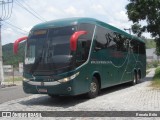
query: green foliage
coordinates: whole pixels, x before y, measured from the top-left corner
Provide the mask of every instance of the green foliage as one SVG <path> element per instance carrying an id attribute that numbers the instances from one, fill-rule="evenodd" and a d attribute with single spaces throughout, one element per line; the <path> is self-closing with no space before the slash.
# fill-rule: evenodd
<path id="1" fill-rule="evenodd" d="M 137 24 L 132 25 L 131 29 L 132 27 L 132 31 L 133 33 L 138 35 L 139 37 L 140 35 L 139 36 L 140 33 L 139 32 L 141 28 L 141 25 L 140 25 L 136 23 Z"/>
<path id="2" fill-rule="evenodd" d="M 126 6 L 127 12 L 127 13 L 129 20 L 133 21 L 134 25 L 132 26 L 133 32 L 137 34 L 137 35 L 141 35 L 142 32 L 146 31 L 150 33 L 151 33 L 152 37 L 155 37 L 156 39 L 156 43 L 157 49 L 156 51 L 157 55 L 160 55 L 160 0 L 129 0 L 130 3 Z M 147 25 L 144 25 L 142 26 L 138 23 L 143 20 L 145 20 L 147 23 Z"/>
<path id="3" fill-rule="evenodd" d="M 144 32 L 146 28 L 144 27 L 146 26 L 141 27 L 141 25 L 137 23 L 136 23 L 131 26 L 132 30 L 132 32 L 138 36 L 139 37 L 141 37 L 142 33 L 143 32 Z"/>
<path id="4" fill-rule="evenodd" d="M 19 76 L 21 77 L 16 77 L 18 76 L 14 77 L 14 82 L 18 81 L 22 81 L 23 79 L 23 77 Z M 9 78 L 5 78 L 5 82 L 13 82 L 13 77 L 7 77 Z"/>
<path id="5" fill-rule="evenodd" d="M 158 61 L 153 61 L 153 63 L 152 63 L 154 68 L 158 67 L 158 63 L 159 65 Z"/>
<path id="6" fill-rule="evenodd" d="M 9 65 L 7 64 L 11 65 L 15 65 L 13 66 L 17 67 L 19 62 L 23 62 L 24 58 L 24 52 L 25 44 L 27 43 L 24 42 L 19 45 L 18 53 L 16 56 L 13 52 L 13 43 L 10 43 L 2 46 L 3 56 L 3 64 L 5 65 Z"/>
<path id="7" fill-rule="evenodd" d="M 160 88 L 160 67 L 158 67 L 155 71 L 155 76 L 154 74 L 153 80 L 151 86 L 155 88 Z"/>
<path id="8" fill-rule="evenodd" d="M 154 79 L 160 79 L 160 67 L 159 67 L 155 70 L 155 74 L 153 78 Z"/>
<path id="9" fill-rule="evenodd" d="M 146 49 L 155 48 L 156 48 L 156 42 L 152 39 L 148 39 L 150 40 L 145 40 L 146 48 Z"/>
<path id="10" fill-rule="evenodd" d="M 156 54 L 160 56 L 160 38 L 156 38 L 158 39 L 155 39 L 156 45 Z"/>
<path id="11" fill-rule="evenodd" d="M 159 63 L 159 62 L 155 60 L 156 61 L 154 61 L 147 63 L 147 69 L 151 68 L 155 68 L 158 67 Z"/>

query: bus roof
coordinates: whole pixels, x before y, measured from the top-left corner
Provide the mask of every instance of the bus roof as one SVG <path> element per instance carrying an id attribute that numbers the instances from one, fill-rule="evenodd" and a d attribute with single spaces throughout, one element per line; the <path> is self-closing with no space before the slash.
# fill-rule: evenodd
<path id="1" fill-rule="evenodd" d="M 73 18 L 68 18 L 55 20 L 49 21 L 35 25 L 32 29 L 32 30 L 37 29 L 51 28 L 56 27 L 60 27 L 64 26 L 75 25 L 79 23 L 91 23 L 96 25 L 100 25 L 101 26 L 109 29 L 113 31 L 117 32 L 126 36 L 132 39 L 133 37 L 136 41 L 137 40 L 144 43 L 144 39 L 143 41 L 142 39 L 135 36 L 133 36 L 113 26 L 98 20 L 93 18 L 87 18 L 79 17 L 75 17 Z"/>

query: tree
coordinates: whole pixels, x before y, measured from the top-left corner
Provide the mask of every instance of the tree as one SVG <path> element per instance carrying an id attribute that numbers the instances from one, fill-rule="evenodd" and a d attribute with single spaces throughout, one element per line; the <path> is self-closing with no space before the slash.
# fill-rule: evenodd
<path id="1" fill-rule="evenodd" d="M 135 33 L 139 36 L 144 32 L 146 31 L 150 33 L 151 33 L 152 37 L 156 38 L 155 39 L 156 45 L 156 51 L 157 55 L 160 55 L 160 0 L 129 0 L 129 4 L 127 5 L 126 6 L 128 18 L 133 22 L 132 29 L 133 33 Z M 146 21 L 147 25 L 140 25 L 140 21 L 144 21 L 142 20 Z"/>

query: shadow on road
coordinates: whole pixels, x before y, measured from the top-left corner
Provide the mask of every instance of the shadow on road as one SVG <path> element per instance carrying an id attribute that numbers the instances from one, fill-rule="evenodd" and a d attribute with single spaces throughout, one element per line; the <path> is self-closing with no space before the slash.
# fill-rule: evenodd
<path id="1" fill-rule="evenodd" d="M 146 77 L 142 80 L 140 81 L 142 82 L 149 81 L 153 81 L 152 80 L 153 77 Z"/>
<path id="2" fill-rule="evenodd" d="M 50 106 L 59 107 L 66 108 L 77 105 L 78 104 L 82 103 L 89 100 L 90 99 L 87 99 L 85 95 L 71 96 L 67 97 L 67 96 L 56 97 L 52 98 L 48 96 L 44 95 L 41 96 L 36 98 L 34 98 L 27 100 L 21 101 L 18 103 L 29 106 L 31 105 L 32 106 L 37 105 Z M 118 85 L 101 90 L 100 96 L 106 95 L 107 94 L 112 93 L 116 91 L 119 91 L 123 89 L 123 90 L 130 87 L 134 87 L 127 83 L 119 85 Z M 153 78 L 151 77 L 147 77 L 144 79 L 142 79 L 140 83 L 137 84 L 141 84 L 147 81 L 149 81 Z"/>
<path id="3" fill-rule="evenodd" d="M 106 94 L 112 93 L 123 89 L 123 90 L 130 87 L 135 87 L 129 83 L 125 83 L 123 84 L 117 85 L 103 89 L 102 88 L 100 96 L 102 96 Z M 152 77 L 144 77 L 146 78 L 142 79 L 138 82 L 139 83 L 134 86 L 141 84 L 145 82 L 153 80 L 152 79 Z"/>
<path id="4" fill-rule="evenodd" d="M 38 105 L 49 106 L 60 107 L 67 108 L 75 105 L 86 101 L 87 99 L 83 96 L 85 95 L 71 96 L 67 96 L 55 97 L 53 98 L 46 95 L 47 96 L 42 96 L 28 100 L 18 102 L 21 104 L 29 106 L 28 105 L 34 106 L 32 105 Z"/>

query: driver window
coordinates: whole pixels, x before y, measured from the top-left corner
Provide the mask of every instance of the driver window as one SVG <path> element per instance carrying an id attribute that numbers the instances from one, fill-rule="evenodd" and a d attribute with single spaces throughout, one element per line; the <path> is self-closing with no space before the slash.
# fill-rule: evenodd
<path id="1" fill-rule="evenodd" d="M 95 25 L 87 23 L 81 23 L 80 25 L 79 23 L 78 29 L 79 31 L 83 30 L 81 31 L 87 31 L 87 34 L 80 36 L 78 40 L 77 46 L 76 57 L 76 61 L 78 62 L 82 62 L 82 63 L 86 61 L 88 58 L 89 53 L 92 39 L 94 29 Z"/>

